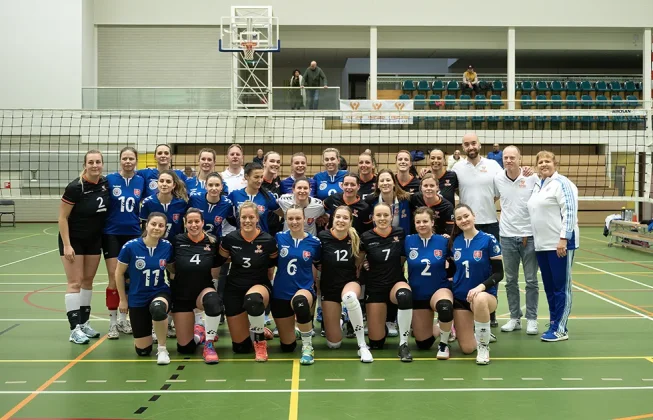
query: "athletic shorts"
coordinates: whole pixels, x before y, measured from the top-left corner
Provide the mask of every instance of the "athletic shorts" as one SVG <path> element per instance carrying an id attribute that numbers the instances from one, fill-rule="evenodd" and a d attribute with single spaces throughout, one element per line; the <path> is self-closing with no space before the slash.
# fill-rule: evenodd
<path id="1" fill-rule="evenodd" d="M 76 255 L 82 256 L 83 255 L 102 255 L 102 235 L 98 235 L 90 238 L 82 239 L 70 237 L 70 242 Z M 64 256 L 64 247 L 61 235 L 59 235 L 58 240 L 59 250 L 60 256 Z"/>
<path id="2" fill-rule="evenodd" d="M 416 310 L 421 309 L 432 310 L 430 303 L 430 300 L 415 300 L 414 298 L 413 303 L 413 309 Z"/>
<path id="3" fill-rule="evenodd" d="M 214 289 L 215 287 L 212 280 L 206 281 L 194 281 L 183 284 L 176 283 L 176 280 L 171 280 L 172 304 L 171 312 L 175 313 L 180 312 L 192 312 L 197 307 L 196 304 L 197 298 L 204 289 L 209 288 Z"/>
<path id="4" fill-rule="evenodd" d="M 105 260 L 113 258 L 117 258 L 124 244 L 130 240 L 135 239 L 140 237 L 140 235 L 124 235 L 102 234 L 102 249 Z"/>
<path id="5" fill-rule="evenodd" d="M 283 318 L 290 317 L 295 315 L 294 309 L 292 307 L 291 300 L 271 298 L 270 302 L 270 306 L 271 312 L 274 318 Z M 314 303 L 316 301 L 316 297 L 315 292 L 311 291 Z"/>
<path id="6" fill-rule="evenodd" d="M 365 303 L 383 303 L 390 304 L 390 292 L 397 282 L 404 281 L 405 283 L 405 279 L 399 279 L 398 281 L 392 284 L 387 285 L 383 285 L 371 284 L 368 282 L 365 286 Z"/>
<path id="7" fill-rule="evenodd" d="M 244 305 L 244 298 L 249 288 L 245 289 L 239 289 L 234 287 L 230 287 L 227 283 L 224 293 L 223 301 L 225 308 L 225 315 L 228 317 L 236 316 L 244 312 L 245 312 Z M 267 290 L 270 297 L 272 296 L 272 287 L 268 284 L 262 284 Z"/>
<path id="8" fill-rule="evenodd" d="M 471 306 L 471 304 L 465 300 L 459 300 L 461 299 L 454 298 L 453 307 L 454 310 L 458 309 L 463 310 L 472 311 Z"/>
<path id="9" fill-rule="evenodd" d="M 334 302 L 341 303 L 342 301 L 342 292 L 344 288 L 347 283 L 341 285 L 334 285 L 330 287 L 326 287 L 322 284 L 320 285 L 321 289 L 320 291 L 321 295 L 321 300 L 324 301 Z M 360 282 L 357 280 L 354 281 L 360 285 Z"/>
<path id="10" fill-rule="evenodd" d="M 168 310 L 170 310 L 171 300 L 169 293 L 162 292 L 154 296 L 150 302 L 150 303 L 145 306 L 133 307 L 129 307 L 129 314 L 134 338 L 143 338 L 151 335 L 153 326 L 152 319 L 149 306 L 153 300 L 160 297 L 165 299 L 168 306 Z"/>

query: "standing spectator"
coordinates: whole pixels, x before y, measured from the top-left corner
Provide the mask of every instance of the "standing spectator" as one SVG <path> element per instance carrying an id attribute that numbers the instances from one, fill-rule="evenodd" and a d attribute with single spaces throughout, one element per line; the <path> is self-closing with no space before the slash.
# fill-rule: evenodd
<path id="1" fill-rule="evenodd" d="M 301 86 L 311 88 L 306 92 L 307 96 L 307 109 L 312 110 L 318 110 L 319 95 L 319 91 L 317 88 L 321 86 L 327 89 L 327 79 L 324 73 L 320 67 L 318 67 L 316 61 L 312 61 L 310 65 L 306 70 L 304 74 Z"/>
<path id="2" fill-rule="evenodd" d="M 192 167 L 188 166 L 186 166 L 184 170 L 184 175 L 186 175 L 186 177 L 191 178 L 196 176 L 196 173 Z"/>
<path id="3" fill-rule="evenodd" d="M 253 159 L 252 162 L 255 162 L 261 164 L 263 167 L 264 159 L 264 154 L 263 149 L 258 148 L 257 151 L 256 155 Z"/>
<path id="4" fill-rule="evenodd" d="M 519 276 L 519 266 L 521 261 L 523 268 L 526 285 L 526 304 L 527 334 L 533 335 L 538 333 L 537 315 L 539 294 L 539 289 L 537 275 L 538 270 L 533 237 L 533 229 L 528 211 L 527 203 L 537 182 L 536 175 L 524 176 L 520 167 L 521 155 L 519 149 L 514 146 L 509 146 L 504 149 L 503 155 L 505 171 L 497 174 L 494 179 L 495 195 L 500 197 L 501 206 L 500 231 L 500 243 L 503 256 L 506 281 L 505 285 L 510 315 L 510 320 L 500 328 L 502 332 L 509 332 L 521 329 L 521 320 L 522 314 L 520 301 Z"/>
<path id="5" fill-rule="evenodd" d="M 290 80 L 290 108 L 293 110 L 300 110 L 303 106 L 303 97 L 304 93 L 301 88 L 303 85 L 303 77 L 300 73 L 299 69 L 295 69 L 292 76 Z"/>
<path id="6" fill-rule="evenodd" d="M 463 90 L 473 90 L 476 94 L 480 93 L 480 86 L 478 77 L 472 65 L 470 65 L 467 70 L 467 71 L 463 73 Z"/>
<path id="7" fill-rule="evenodd" d="M 493 146 L 493 151 L 489 153 L 488 154 L 488 159 L 491 159 L 496 161 L 502 168 L 504 167 L 503 160 L 503 152 L 499 149 L 499 144 L 495 143 Z"/>
<path id="8" fill-rule="evenodd" d="M 460 150 L 455 150 L 453 154 L 449 156 L 447 163 L 447 170 L 452 170 L 453 166 L 460 161 Z"/>

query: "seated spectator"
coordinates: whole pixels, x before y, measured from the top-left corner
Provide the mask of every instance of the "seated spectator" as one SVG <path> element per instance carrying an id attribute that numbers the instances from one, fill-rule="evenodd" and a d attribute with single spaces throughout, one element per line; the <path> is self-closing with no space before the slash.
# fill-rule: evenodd
<path id="1" fill-rule="evenodd" d="M 253 158 L 253 162 L 263 165 L 264 154 L 262 149 L 259 148 L 257 151 L 256 156 Z"/>
<path id="2" fill-rule="evenodd" d="M 449 156 L 447 163 L 447 170 L 452 170 L 453 166 L 460 160 L 460 150 L 455 150 L 453 154 Z"/>
<path id="3" fill-rule="evenodd" d="M 470 65 L 467 70 L 467 71 L 463 73 L 463 90 L 473 90 L 476 94 L 480 93 L 480 82 L 478 78 L 477 74 L 474 70 L 473 66 Z"/>
<path id="4" fill-rule="evenodd" d="M 503 152 L 499 149 L 499 144 L 495 143 L 493 146 L 493 151 L 488 153 L 488 154 L 487 158 L 490 159 L 495 160 L 503 169 Z"/>

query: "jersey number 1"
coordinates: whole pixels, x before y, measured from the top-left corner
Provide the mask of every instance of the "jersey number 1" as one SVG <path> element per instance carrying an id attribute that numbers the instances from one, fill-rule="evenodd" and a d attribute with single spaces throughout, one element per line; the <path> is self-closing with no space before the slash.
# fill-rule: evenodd
<path id="1" fill-rule="evenodd" d="M 470 278 L 469 269 L 469 261 L 466 260 L 462 262 L 462 264 L 465 268 L 465 278 L 469 279 Z"/>
<path id="2" fill-rule="evenodd" d="M 160 274 L 161 270 L 155 270 L 151 271 L 150 269 L 147 269 L 142 272 L 145 274 L 145 286 L 148 287 L 150 286 L 150 278 L 152 274 L 154 277 L 153 285 L 155 288 L 158 284 Z"/>

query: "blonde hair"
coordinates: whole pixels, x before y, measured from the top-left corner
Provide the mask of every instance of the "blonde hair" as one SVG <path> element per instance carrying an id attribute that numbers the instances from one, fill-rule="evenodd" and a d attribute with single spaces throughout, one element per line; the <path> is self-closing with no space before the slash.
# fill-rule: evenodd
<path id="1" fill-rule="evenodd" d="M 338 149 L 334 148 L 330 147 L 332 148 L 327 148 L 323 151 L 322 156 L 324 159 L 324 156 L 326 153 L 333 152 L 335 153 L 337 158 L 339 159 L 340 157 L 340 153 Z"/>
<path id="2" fill-rule="evenodd" d="M 251 209 L 255 211 L 254 212 L 258 220 L 259 219 L 260 221 L 260 217 L 257 206 L 254 202 L 250 201 L 245 201 L 240 207 L 238 211 L 239 218 L 241 217 L 243 210 L 247 209 Z"/>
<path id="3" fill-rule="evenodd" d="M 551 158 L 554 163 L 554 166 L 558 167 L 557 166 L 558 164 L 557 159 L 555 154 L 549 151 L 543 150 L 539 152 L 538 152 L 536 156 L 535 164 L 537 165 L 540 159 L 546 157 L 547 157 Z"/>
<path id="4" fill-rule="evenodd" d="M 348 234 L 351 240 L 352 255 L 356 258 L 359 256 L 360 250 L 360 242 L 361 244 L 360 238 L 356 230 L 352 227 L 353 218 L 353 214 L 351 208 L 347 206 L 343 205 L 336 208 L 334 212 L 334 218 L 336 213 L 340 210 L 346 211 L 350 217 L 350 226 L 348 230 Z"/>
<path id="5" fill-rule="evenodd" d="M 185 201 L 188 202 L 188 196 L 185 184 L 180 179 L 176 173 L 172 170 L 168 169 L 160 172 L 159 176 L 166 174 L 170 176 L 173 180 L 175 186 L 172 192 L 172 195 Z"/>
<path id="6" fill-rule="evenodd" d="M 198 156 L 198 160 L 200 159 L 202 154 L 207 152 L 212 154 L 214 161 L 215 162 L 217 158 L 217 155 L 215 150 L 211 148 L 203 148 L 199 151 Z"/>

